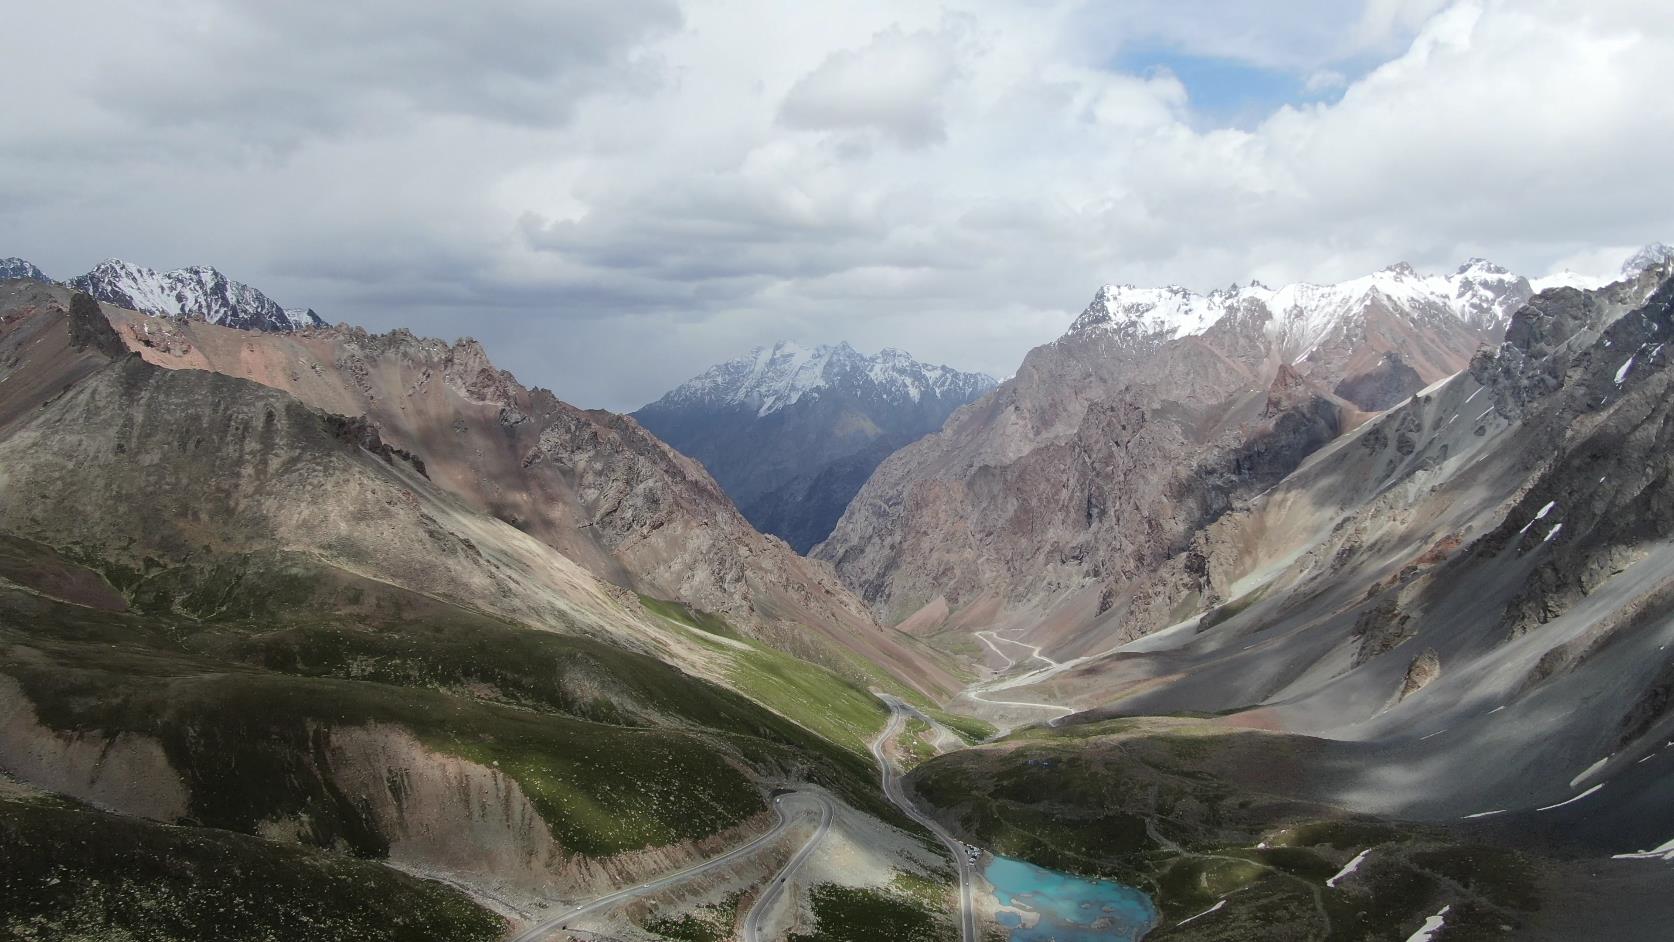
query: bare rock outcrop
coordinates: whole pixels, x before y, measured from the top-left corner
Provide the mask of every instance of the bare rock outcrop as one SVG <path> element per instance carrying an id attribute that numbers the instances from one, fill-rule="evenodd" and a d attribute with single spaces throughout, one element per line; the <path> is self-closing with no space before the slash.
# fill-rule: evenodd
<path id="1" fill-rule="evenodd" d="M 941 598 L 956 622 L 982 607 L 990 619 L 1052 619 L 1070 633 L 1097 620 L 1125 624 L 1135 616 L 1155 626 L 1173 606 L 1156 602 L 1171 594 L 1141 587 L 1167 559 L 1190 548 L 1196 532 L 1244 500 L 1277 482 L 1311 453 L 1337 436 L 1358 413 L 1288 361 L 1266 307 L 1249 301 L 1200 334 L 1175 339 L 1084 315 L 1086 326 L 1030 353 L 1016 376 L 987 397 L 955 413 L 942 431 L 902 450 L 881 465 L 815 556 L 830 561 L 885 621 L 900 621 Z"/>
<path id="2" fill-rule="evenodd" d="M 1407 669 L 1400 688 L 1397 699 L 1402 700 L 1420 691 L 1439 677 L 1441 672 L 1441 664 L 1439 654 L 1432 648 L 1427 648 L 1414 658 Z"/>
<path id="3" fill-rule="evenodd" d="M 107 734 L 97 731 L 65 733 L 44 726 L 15 679 L 0 673 L 0 770 L 32 785 L 76 798 L 97 807 L 171 823 L 187 816 L 190 795 L 179 774 L 173 769 L 161 744 L 149 737 L 127 731 Z"/>

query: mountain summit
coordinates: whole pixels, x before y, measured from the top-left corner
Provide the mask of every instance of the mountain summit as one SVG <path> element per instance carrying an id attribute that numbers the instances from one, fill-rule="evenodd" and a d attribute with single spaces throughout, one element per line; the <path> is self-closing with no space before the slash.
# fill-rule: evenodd
<path id="1" fill-rule="evenodd" d="M 876 395 L 887 399 L 918 402 L 925 397 L 966 401 L 996 384 L 992 377 L 920 362 L 904 351 L 887 347 L 875 356 L 862 355 L 846 342 L 808 349 L 790 341 L 780 341 L 769 347 L 757 347 L 743 355 L 715 366 L 666 394 L 651 406 L 697 404 L 753 407 L 760 417 L 791 407 L 805 397 L 822 390 L 839 390 Z"/>
<path id="2" fill-rule="evenodd" d="M 28 260 L 18 257 L 0 258 L 0 280 L 22 279 L 46 283 L 52 282 L 40 269 Z"/>
<path id="3" fill-rule="evenodd" d="M 930 436 L 882 461 L 817 552 L 891 624 L 916 615 L 927 625 L 960 620 L 960 611 L 1028 617 L 1055 611 L 1066 631 L 1108 619 L 1136 621 L 1147 616 L 1119 605 L 1126 587 L 1233 505 L 1276 483 L 1315 451 L 1362 422 L 1466 367 L 1480 346 L 1498 344 L 1511 317 L 1533 295 L 1527 278 L 1475 258 L 1446 275 L 1423 274 L 1403 263 L 1338 284 L 1245 285 L 1202 294 L 1180 287 L 1103 286 L 1062 337 L 1030 352 L 1014 377 Z"/>
<path id="4" fill-rule="evenodd" d="M 993 377 L 920 362 L 904 351 L 887 349 L 868 357 L 846 343 L 809 349 L 784 340 L 714 366 L 634 414 L 643 425 L 677 449 L 701 461 L 758 529 L 780 536 L 803 553 L 826 536 L 849 501 L 879 462 L 894 450 L 940 427 L 953 411 L 995 387 Z"/>
<path id="5" fill-rule="evenodd" d="M 1168 339 L 1202 334 L 1239 306 L 1254 301 L 1273 314 L 1267 327 L 1274 339 L 1295 349 L 1296 357 L 1307 357 L 1337 334 L 1362 329 L 1368 317 L 1393 310 L 1415 324 L 1487 332 L 1503 330 L 1513 313 L 1534 294 L 1529 280 L 1485 259 L 1473 258 L 1448 275 L 1423 275 L 1406 263 L 1397 263 L 1373 274 L 1335 284 L 1297 283 L 1274 289 L 1257 282 L 1200 295 L 1182 287 L 1142 288 L 1127 284 L 1104 286 L 1070 328 L 1070 334 L 1098 330 L 1137 338 Z"/>
<path id="6" fill-rule="evenodd" d="M 284 332 L 325 325 L 325 321 L 310 309 L 285 309 L 255 288 L 233 280 L 210 266 L 196 266 L 164 272 L 116 259 L 107 259 L 85 274 L 70 279 L 67 284 L 103 302 L 147 314 L 178 316 L 228 327 Z"/>

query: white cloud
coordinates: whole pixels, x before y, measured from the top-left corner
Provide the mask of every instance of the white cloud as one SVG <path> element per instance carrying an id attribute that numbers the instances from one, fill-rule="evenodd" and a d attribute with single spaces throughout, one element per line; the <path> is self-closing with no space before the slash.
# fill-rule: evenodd
<path id="1" fill-rule="evenodd" d="M 878 131 L 905 147 L 922 147 L 945 140 L 943 101 L 958 73 L 957 30 L 915 32 L 909 35 L 893 27 L 878 34 L 862 48 L 837 50 L 790 88 L 779 111 L 779 120 L 789 127 L 808 130 Z"/>
<path id="2" fill-rule="evenodd" d="M 1304 91 L 1312 96 L 1341 89 L 1349 83 L 1346 75 L 1334 69 L 1320 69 L 1309 74 L 1304 83 Z"/>
<path id="3" fill-rule="evenodd" d="M 921 356 L 1007 375 L 1028 346 L 1054 337 L 1101 282 L 1114 280 L 1217 286 L 1234 280 L 1347 277 L 1401 258 L 1433 268 L 1482 254 L 1530 271 L 1601 263 L 1596 250 L 1674 236 L 1674 101 L 1661 90 L 1674 41 L 1674 8 L 1622 0 L 1308 2 L 1279 13 L 1235 0 L 1204 5 L 985 0 L 782 4 L 759 0 L 646 0 L 613 5 L 506 2 L 491 9 L 410 3 L 358 10 L 167 0 L 158 4 L 43 4 L 14 13 L 0 52 L 19 73 L 47 77 L 33 94 L 12 96 L 0 141 L 0 254 L 23 254 L 64 275 L 113 253 L 158 266 L 212 262 L 292 303 L 374 326 L 482 336 L 499 362 L 581 404 L 631 408 L 741 347 L 779 337 L 901 347 Z M 1166 70 L 1116 71 L 1119 51 L 1151 46 L 1282 69 L 1333 101 L 1287 107 L 1236 128 L 1217 128 L 1192 106 L 1199 93 Z M 78 51 L 38 41 L 40 35 L 77 35 Z"/>

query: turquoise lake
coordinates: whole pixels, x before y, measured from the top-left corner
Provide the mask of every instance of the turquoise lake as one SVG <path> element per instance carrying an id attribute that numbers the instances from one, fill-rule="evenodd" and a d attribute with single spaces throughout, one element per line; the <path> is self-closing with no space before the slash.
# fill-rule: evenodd
<path id="1" fill-rule="evenodd" d="M 1157 911 L 1148 897 L 1138 890 L 1115 882 L 1082 878 L 1041 868 L 1018 860 L 1002 857 L 989 857 L 983 875 L 993 887 L 1001 908 L 997 917 L 1000 924 L 1010 930 L 1009 942 L 1135 942 L 1157 922 Z"/>

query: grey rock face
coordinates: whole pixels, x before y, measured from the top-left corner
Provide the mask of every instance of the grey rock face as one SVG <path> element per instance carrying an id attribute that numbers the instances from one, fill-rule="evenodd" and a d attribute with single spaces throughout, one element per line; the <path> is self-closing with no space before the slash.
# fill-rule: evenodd
<path id="1" fill-rule="evenodd" d="M 1381 411 L 1391 408 L 1421 389 L 1425 385 L 1420 375 L 1395 352 L 1391 351 L 1374 368 L 1343 380 L 1332 390 L 1335 394 L 1368 410 Z"/>
<path id="2" fill-rule="evenodd" d="M 1498 530 L 1483 539 L 1484 553 L 1543 551 L 1542 560 L 1507 607 L 1502 622 L 1508 636 L 1517 637 L 1553 620 L 1634 561 L 1645 546 L 1674 532 L 1674 405 L 1670 401 L 1669 342 L 1674 340 L 1674 279 L 1667 280 L 1642 307 L 1612 320 L 1589 346 L 1536 361 L 1523 353 L 1532 342 L 1525 331 L 1517 334 L 1524 347 L 1508 341 L 1501 353 L 1501 373 L 1490 375 L 1526 398 L 1530 386 L 1547 391 L 1544 398 L 1524 407 L 1527 417 L 1522 438 L 1532 448 L 1538 441 L 1557 444 L 1520 502 Z M 1608 300 L 1584 306 L 1567 297 L 1568 310 L 1609 311 Z M 1652 268 L 1642 278 L 1668 272 L 1665 268 Z M 1562 316 L 1551 311 L 1540 320 L 1559 321 Z M 1534 378 L 1513 386 L 1519 372 Z M 1573 336 L 1586 336 L 1593 320 Z"/>
<path id="3" fill-rule="evenodd" d="M 897 449 L 941 427 L 954 410 L 994 388 L 992 377 L 919 362 L 904 352 L 887 349 L 875 356 L 864 356 L 846 344 L 809 350 L 782 342 L 719 365 L 633 414 L 640 423 L 678 450 L 702 462 L 755 528 L 782 538 L 801 553 L 826 537 L 852 498 L 879 463 Z"/>
<path id="4" fill-rule="evenodd" d="M 1128 606 L 1145 606 L 1132 587 L 1162 561 L 1189 548 L 1197 530 L 1279 480 L 1366 411 L 1388 408 L 1426 384 L 1457 371 L 1528 296 L 1529 282 L 1485 263 L 1471 262 L 1450 276 L 1423 276 L 1402 265 L 1344 285 L 1233 288 L 1202 297 L 1180 288 L 1105 287 L 1061 339 L 1030 352 L 1014 379 L 955 415 L 941 431 L 899 451 L 880 466 L 815 555 L 827 561 L 888 620 L 901 619 L 940 597 L 952 612 L 979 604 L 1032 614 L 1075 608 L 1074 620 L 1125 618 Z"/>

